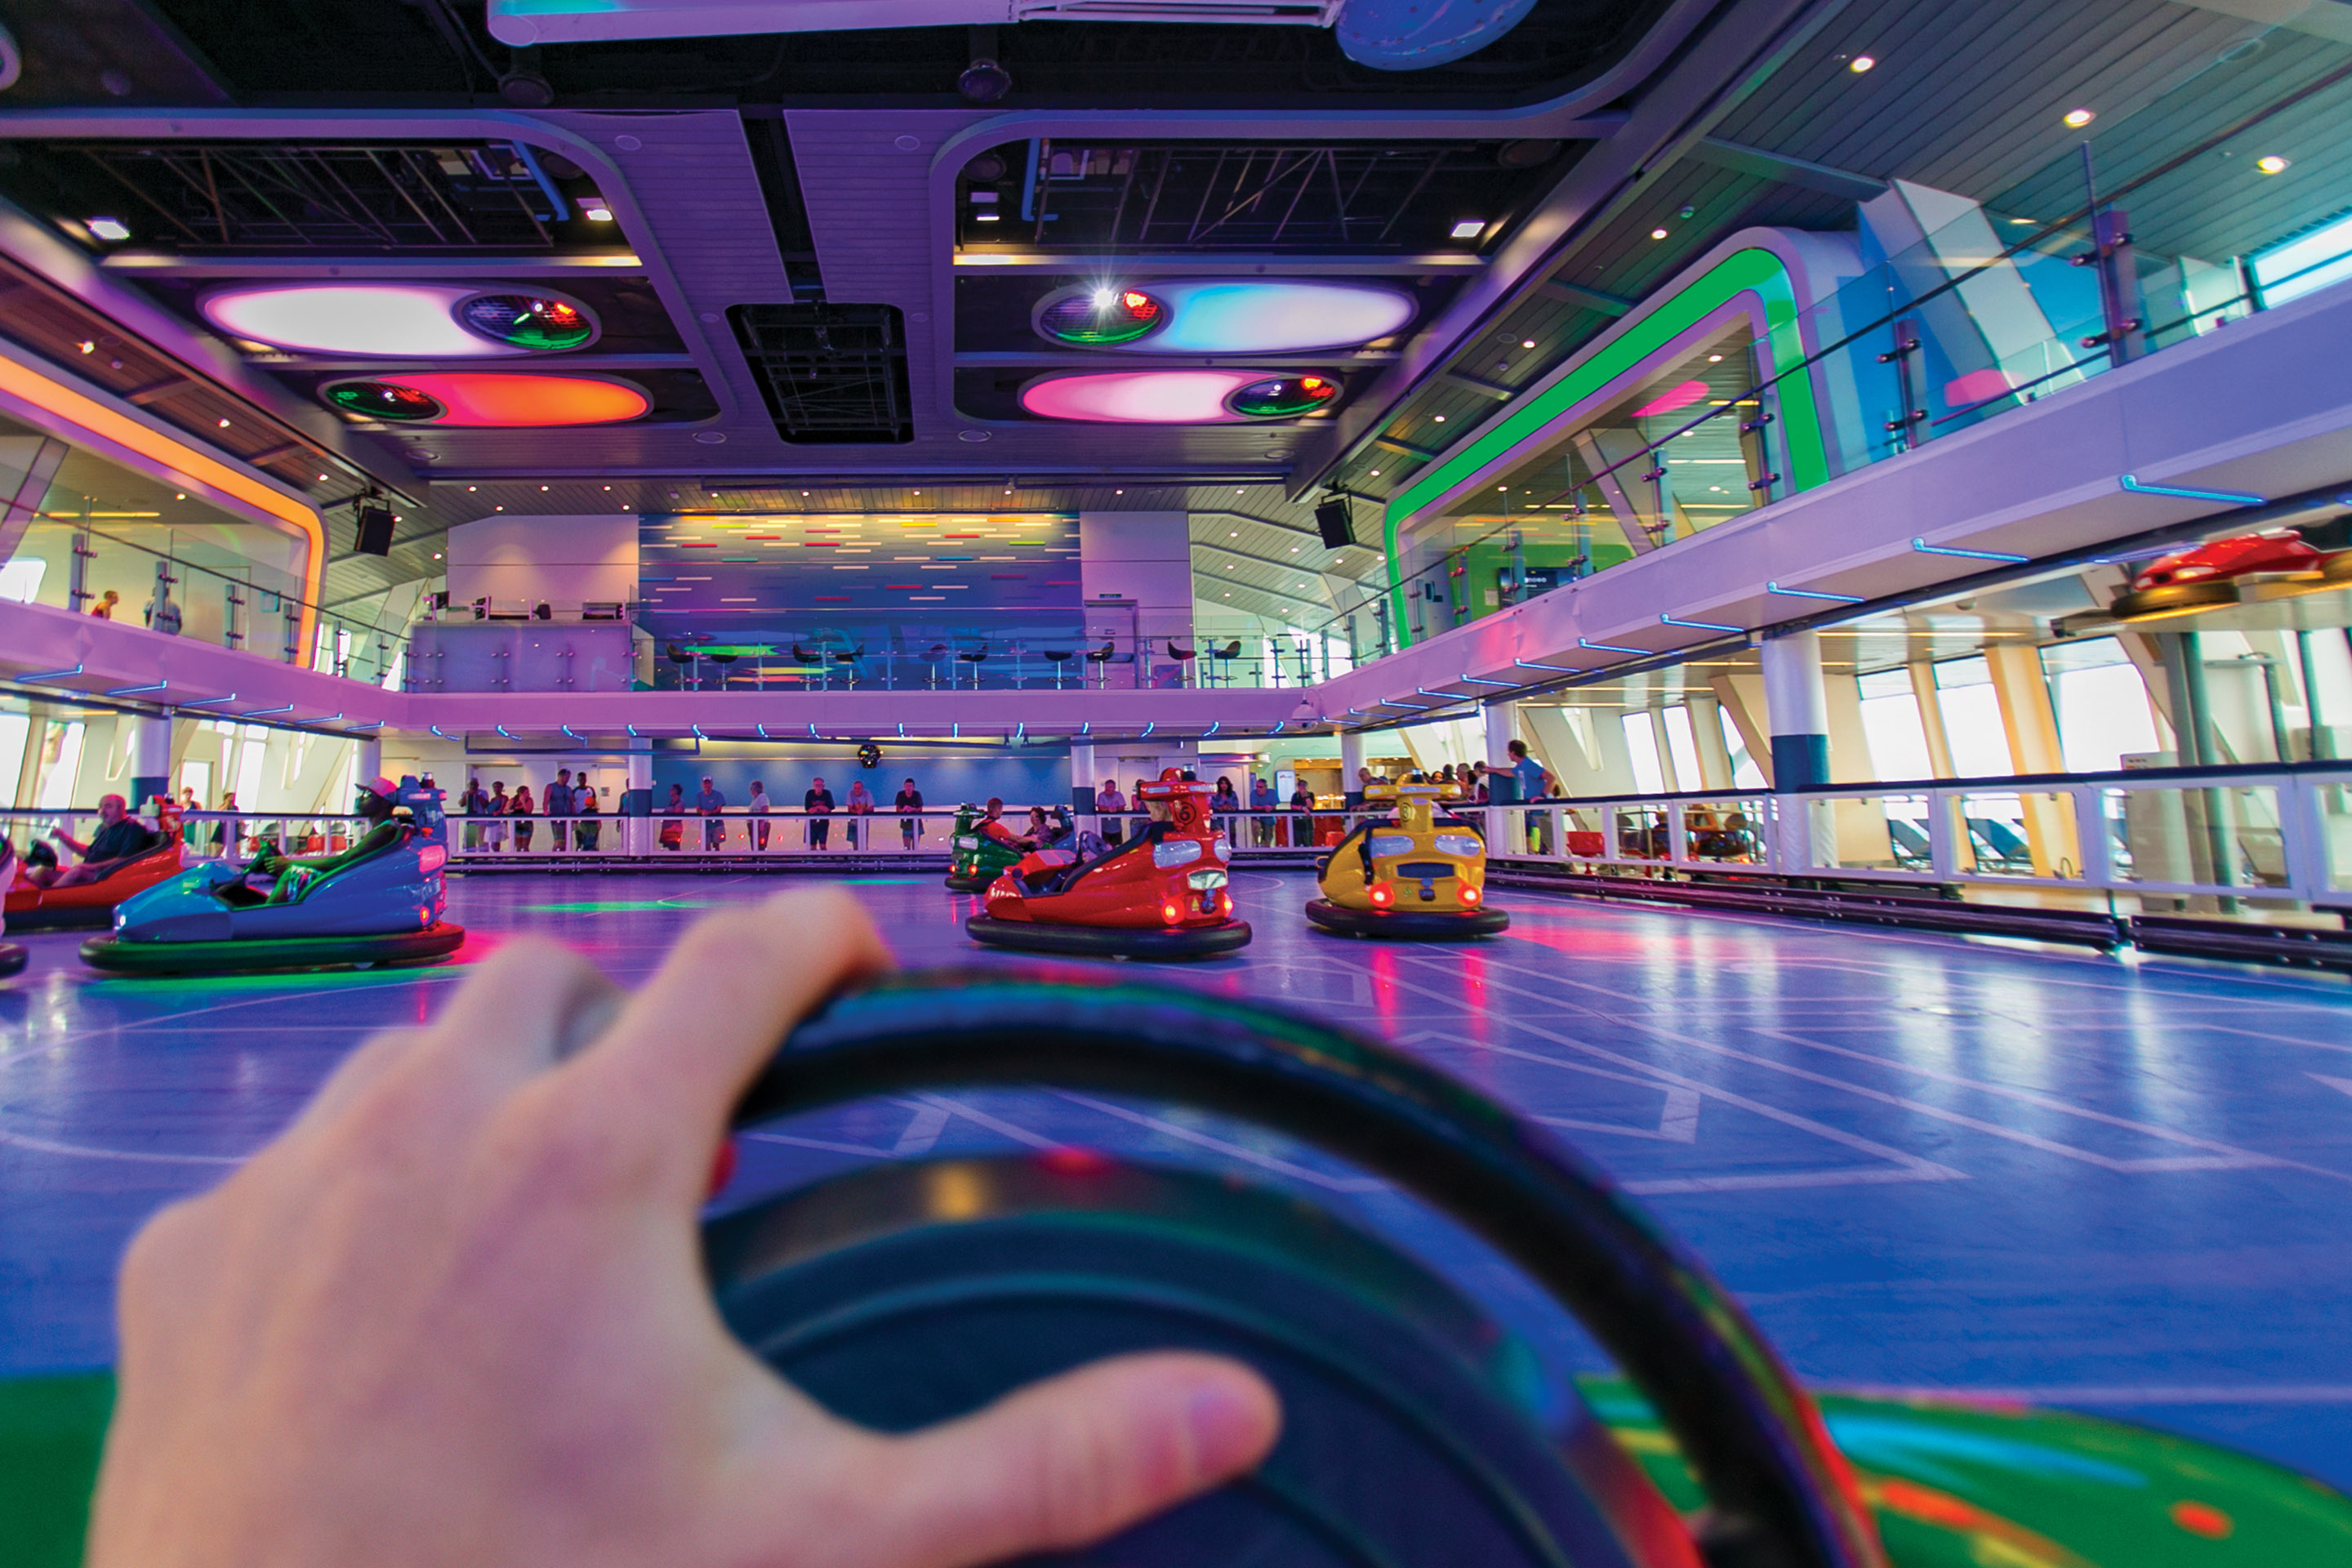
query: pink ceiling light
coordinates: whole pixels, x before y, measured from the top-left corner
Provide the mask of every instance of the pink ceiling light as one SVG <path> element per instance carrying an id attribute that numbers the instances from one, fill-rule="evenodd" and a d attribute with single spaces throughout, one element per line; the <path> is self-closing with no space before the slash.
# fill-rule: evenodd
<path id="1" fill-rule="evenodd" d="M 1022 405 L 1030 414 L 1047 418 L 1097 422 L 1150 424 L 1244 423 L 1245 419 L 1227 407 L 1226 400 L 1240 389 L 1267 377 L 1264 370 L 1166 370 L 1080 374 L 1048 377 L 1030 384 L 1021 394 Z"/>
<path id="2" fill-rule="evenodd" d="M 1691 405 L 1706 397 L 1710 389 L 1707 383 L 1694 379 L 1675 385 L 1650 402 L 1635 409 L 1632 417 L 1641 418 L 1667 414 Z"/>

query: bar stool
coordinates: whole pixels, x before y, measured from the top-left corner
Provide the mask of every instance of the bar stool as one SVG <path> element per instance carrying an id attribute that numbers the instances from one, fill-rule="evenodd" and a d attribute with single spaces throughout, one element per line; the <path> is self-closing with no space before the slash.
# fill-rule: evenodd
<path id="1" fill-rule="evenodd" d="M 1113 658 L 1116 648 L 1115 642 L 1108 640 L 1099 650 L 1087 650 L 1084 656 L 1087 662 L 1097 667 L 1097 684 L 1098 689 L 1108 687 L 1108 665 Z"/>
<path id="2" fill-rule="evenodd" d="M 1196 657 L 1196 649 L 1180 649 L 1171 639 L 1167 644 L 1168 651 L 1171 658 L 1177 661 L 1180 686 L 1192 684 L 1191 672 L 1193 667 L 1192 662 Z"/>
<path id="3" fill-rule="evenodd" d="M 1055 690 L 1062 689 L 1067 665 L 1074 656 L 1074 650 L 1041 649 L 1043 656 L 1053 668 Z"/>

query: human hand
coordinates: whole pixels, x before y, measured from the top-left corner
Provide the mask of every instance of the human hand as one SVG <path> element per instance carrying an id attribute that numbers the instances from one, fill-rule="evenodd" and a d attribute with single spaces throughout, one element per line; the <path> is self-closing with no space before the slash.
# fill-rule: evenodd
<path id="1" fill-rule="evenodd" d="M 118 1401 L 92 1515 L 89 1568 L 645 1567 L 954 1568 L 1087 1542 L 1247 1468 L 1270 1447 L 1279 1418 L 1271 1391 L 1244 1367 L 1185 1352 L 1118 1357 L 1030 1386 L 969 1417 L 898 1437 L 845 1424 L 775 1377 L 724 1330 L 700 1271 L 696 1225 L 729 1110 L 791 1024 L 842 982 L 888 967 L 888 956 L 854 899 L 827 889 L 711 917 L 691 930 L 644 990 L 625 995 L 579 956 L 535 938 L 510 942 L 461 987 L 434 1025 L 383 1035 L 353 1053 L 289 1129 L 215 1191 L 162 1212 L 135 1239 L 122 1269 Z"/>

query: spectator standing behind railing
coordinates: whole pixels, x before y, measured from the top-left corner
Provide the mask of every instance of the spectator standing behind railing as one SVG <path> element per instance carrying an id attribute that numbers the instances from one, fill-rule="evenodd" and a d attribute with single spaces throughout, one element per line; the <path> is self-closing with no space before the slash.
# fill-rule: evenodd
<path id="1" fill-rule="evenodd" d="M 1128 803 L 1118 788 L 1115 777 L 1105 779 L 1102 791 L 1096 797 L 1096 808 L 1100 816 L 1100 832 L 1106 845 L 1113 845 L 1124 842 L 1124 825 L 1118 815 L 1128 810 Z"/>
<path id="2" fill-rule="evenodd" d="M 1262 775 L 1253 777 L 1249 804 L 1253 812 L 1252 839 L 1258 847 L 1270 847 L 1274 842 L 1275 819 L 1272 815 L 1279 803 L 1271 782 Z"/>
<path id="3" fill-rule="evenodd" d="M 923 797 L 912 777 L 908 777 L 894 802 L 895 806 L 902 815 L 899 821 L 903 849 L 909 851 L 915 849 L 922 835 L 923 827 L 920 813 L 924 805 Z"/>
<path id="4" fill-rule="evenodd" d="M 845 825 L 846 847 L 854 851 L 861 847 L 861 834 L 865 836 L 865 846 L 870 848 L 870 831 L 862 825 L 862 820 L 873 813 L 876 803 L 863 778 L 854 778 L 848 793 L 845 808 L 850 819 Z"/>
<path id="5" fill-rule="evenodd" d="M 1221 775 L 1213 791 L 1211 802 L 1214 828 L 1224 833 L 1230 842 L 1237 837 L 1232 817 L 1241 810 L 1241 799 L 1234 788 L 1229 775 Z"/>
<path id="6" fill-rule="evenodd" d="M 600 812 L 597 789 L 592 784 L 584 784 L 575 795 L 575 809 L 578 815 L 574 822 L 573 832 L 576 847 L 583 851 L 594 852 L 600 847 L 601 826 L 595 819 Z"/>
<path id="7" fill-rule="evenodd" d="M 213 823 L 211 841 L 215 858 L 236 857 L 241 853 L 243 834 L 241 821 L 234 817 Z M 222 812 L 235 812 L 237 808 L 236 791 L 224 792 L 220 805 Z"/>
<path id="8" fill-rule="evenodd" d="M 561 854 L 570 847 L 571 835 L 568 821 L 576 811 L 577 795 L 572 782 L 571 769 L 559 769 L 556 780 L 548 786 L 543 795 L 544 812 L 551 822 L 551 854 Z"/>
<path id="9" fill-rule="evenodd" d="M 502 780 L 494 780 L 490 797 L 486 804 L 485 809 L 490 818 L 484 827 L 484 844 L 493 853 L 503 852 L 507 839 L 507 823 L 502 819 L 511 812 L 512 802 Z"/>
<path id="10" fill-rule="evenodd" d="M 1508 743 L 1507 751 L 1519 800 L 1530 806 L 1526 816 L 1529 848 L 1536 854 L 1549 853 L 1548 812 L 1540 805 L 1548 798 L 1555 778 L 1540 761 L 1532 757 L 1525 742 L 1515 739 Z"/>
<path id="11" fill-rule="evenodd" d="M 483 824 L 476 819 L 487 815 L 488 808 L 488 796 L 483 792 L 478 776 L 469 777 L 467 787 L 459 795 L 458 807 L 461 816 L 466 818 L 463 837 L 464 847 L 469 851 L 480 848 L 483 841 Z"/>
<path id="12" fill-rule="evenodd" d="M 828 848 L 829 832 L 829 816 L 835 807 L 835 798 L 825 786 L 822 776 L 814 779 L 812 787 L 804 793 L 803 810 L 809 818 L 804 829 L 806 848 L 821 851 Z"/>
<path id="13" fill-rule="evenodd" d="M 665 815 L 659 832 L 659 840 L 664 847 L 673 852 L 682 850 L 683 834 L 682 817 L 686 808 L 681 784 L 673 784 L 664 808 Z"/>
<path id="14" fill-rule="evenodd" d="M 1288 805 L 1295 815 L 1288 824 L 1290 844 L 1302 847 L 1312 846 L 1316 837 L 1312 815 L 1316 798 L 1311 789 L 1301 780 L 1296 783 Z"/>
<path id="15" fill-rule="evenodd" d="M 725 828 L 719 816 L 726 805 L 725 796 L 716 789 L 713 778 L 706 776 L 701 781 L 701 789 L 696 800 L 696 810 L 705 817 L 702 833 L 702 847 L 705 852 L 714 851 L 724 844 Z"/>
<path id="16" fill-rule="evenodd" d="M 535 823 L 532 819 L 537 810 L 528 783 L 520 784 L 510 804 L 509 812 L 517 819 L 513 825 L 517 853 L 527 853 L 531 847 L 535 834 Z"/>
<path id="17" fill-rule="evenodd" d="M 761 781 L 756 779 L 751 782 L 745 810 L 753 820 L 746 830 L 751 836 L 756 850 L 766 851 L 770 841 L 770 825 L 767 819 L 771 810 L 771 802 Z"/>
<path id="18" fill-rule="evenodd" d="M 121 600 L 118 591 L 107 589 L 89 613 L 94 618 L 111 620 L 115 609 Z"/>

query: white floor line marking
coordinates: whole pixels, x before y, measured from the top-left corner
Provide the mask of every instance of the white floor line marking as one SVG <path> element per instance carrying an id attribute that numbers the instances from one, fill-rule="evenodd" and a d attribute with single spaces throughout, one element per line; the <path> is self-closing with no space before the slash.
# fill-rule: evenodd
<path id="1" fill-rule="evenodd" d="M 1782 1173 L 1738 1173 L 1715 1176 L 1626 1181 L 1619 1184 L 1622 1190 L 1636 1196 L 1890 1184 L 1937 1179 L 1907 1170 L 1880 1166 Z"/>
<path id="2" fill-rule="evenodd" d="M 40 1139 L 0 1130 L 0 1142 L 33 1152 L 78 1157 L 134 1163 L 237 1166 L 243 1164 L 250 1155 L 221 1155 L 181 1154 L 119 1150 Z"/>
<path id="3" fill-rule="evenodd" d="M 1580 1064 L 1559 1064 L 1580 1073 L 1643 1088 L 1663 1089 L 1664 1103 L 1655 1129 L 1620 1123 L 1586 1121 L 1521 1111 L 1527 1119 L 1557 1129 L 1606 1133 L 1649 1140 L 1695 1144 L 1701 1099 L 1696 1089 Z M 1437 1044 L 1471 1049 L 1459 1036 L 1438 1030 L 1423 1030 L 1397 1039 L 1400 1046 Z"/>
<path id="4" fill-rule="evenodd" d="M 2185 1405 L 2352 1404 L 2352 1384 L 2155 1385 L 2119 1384 L 2034 1384 L 1999 1386 L 1890 1385 L 1859 1384 L 1807 1379 L 1822 1393 L 1883 1399 L 1948 1399 L 2043 1405 Z"/>
<path id="5" fill-rule="evenodd" d="M 972 1121 L 976 1124 L 1032 1148 L 1049 1152 L 1066 1151 L 1069 1146 L 1059 1141 L 1045 1137 L 1012 1122 L 946 1096 L 926 1093 L 917 1098 L 924 1103 Z"/>
<path id="6" fill-rule="evenodd" d="M 2306 1075 L 2347 1095 L 2352 1095 L 2352 1079 L 2308 1071 Z"/>
<path id="7" fill-rule="evenodd" d="M 2167 1141 L 2212 1151 L 2212 1158 L 2184 1163 L 2176 1160 L 2121 1160 L 1925 1102 L 1806 1069 L 1755 1053 L 1727 1047 L 1628 1017 L 1623 1025 L 1664 1040 L 1977 1131 L 2064 1158 L 2126 1173 L 2263 1166 L 2287 1168 L 2352 1183 L 2352 1174 L 2258 1152 L 2067 1105 L 2062 1101 L 2034 1101 L 2095 1121 L 2107 1121 Z M 1836 1053 L 1860 1057 L 1894 1068 L 1906 1064 L 1813 1042 L 1798 1041 Z M 1532 973 L 1524 966 L 1496 959 L 1491 966 L 1519 973 Z M 1528 995 L 1537 994 L 1491 979 L 1488 986 Z M 2004 1094 L 1997 1086 L 1979 1085 L 1989 1092 Z M 2027 1091 L 2014 1091 L 2008 1098 L 2027 1099 Z"/>
<path id="8" fill-rule="evenodd" d="M 1335 1177 L 1165 1120 L 1067 1091 L 1055 1090 L 1058 1098 L 1245 1162 L 1336 1192 L 1371 1192 L 1387 1190 L 1389 1184 L 1380 1179 Z"/>
<path id="9" fill-rule="evenodd" d="M 856 1155 L 877 1160 L 887 1160 L 893 1157 L 891 1151 L 856 1144 L 815 1139 L 792 1134 L 764 1131 L 753 1131 L 738 1135 L 747 1141 L 769 1142 L 824 1152 Z"/>
<path id="10" fill-rule="evenodd" d="M 1616 1064 L 1657 1082 L 1682 1085 L 1696 1092 L 1887 1162 L 1902 1173 L 1886 1180 L 1969 1180 L 1967 1173 L 1859 1136 L 1665 1068 L 1517 1020 L 1504 1020 L 1510 1028 L 1548 1040 L 1576 1052 Z M 1581 1070 L 1580 1066 L 1539 1053 L 1488 1042 L 1477 1048 L 1570 1071 Z M 1750 1184 L 1801 1185 L 1817 1177 L 1833 1173 L 1791 1173 L 1741 1178 Z M 1401 980 L 1394 982 L 1398 988 L 1444 1000 L 1438 992 Z M 1489 981 L 1489 986 L 1524 996 L 1535 994 Z M 1468 1004 L 1472 1010 L 1489 1016 L 1499 1016 L 1483 1004 Z"/>
<path id="11" fill-rule="evenodd" d="M 2221 1024 L 2200 1023 L 2197 1026 L 2200 1029 L 2257 1040 L 2266 1044 L 2273 1044 L 2352 1054 L 2352 1045 L 2316 1041 L 2280 1035 L 2273 1031 L 2252 1030 Z"/>
<path id="12" fill-rule="evenodd" d="M 934 1104 L 916 1104 L 912 1118 L 892 1151 L 895 1156 L 907 1157 L 927 1153 L 932 1149 L 950 1119 L 950 1111 L 944 1107 Z"/>

